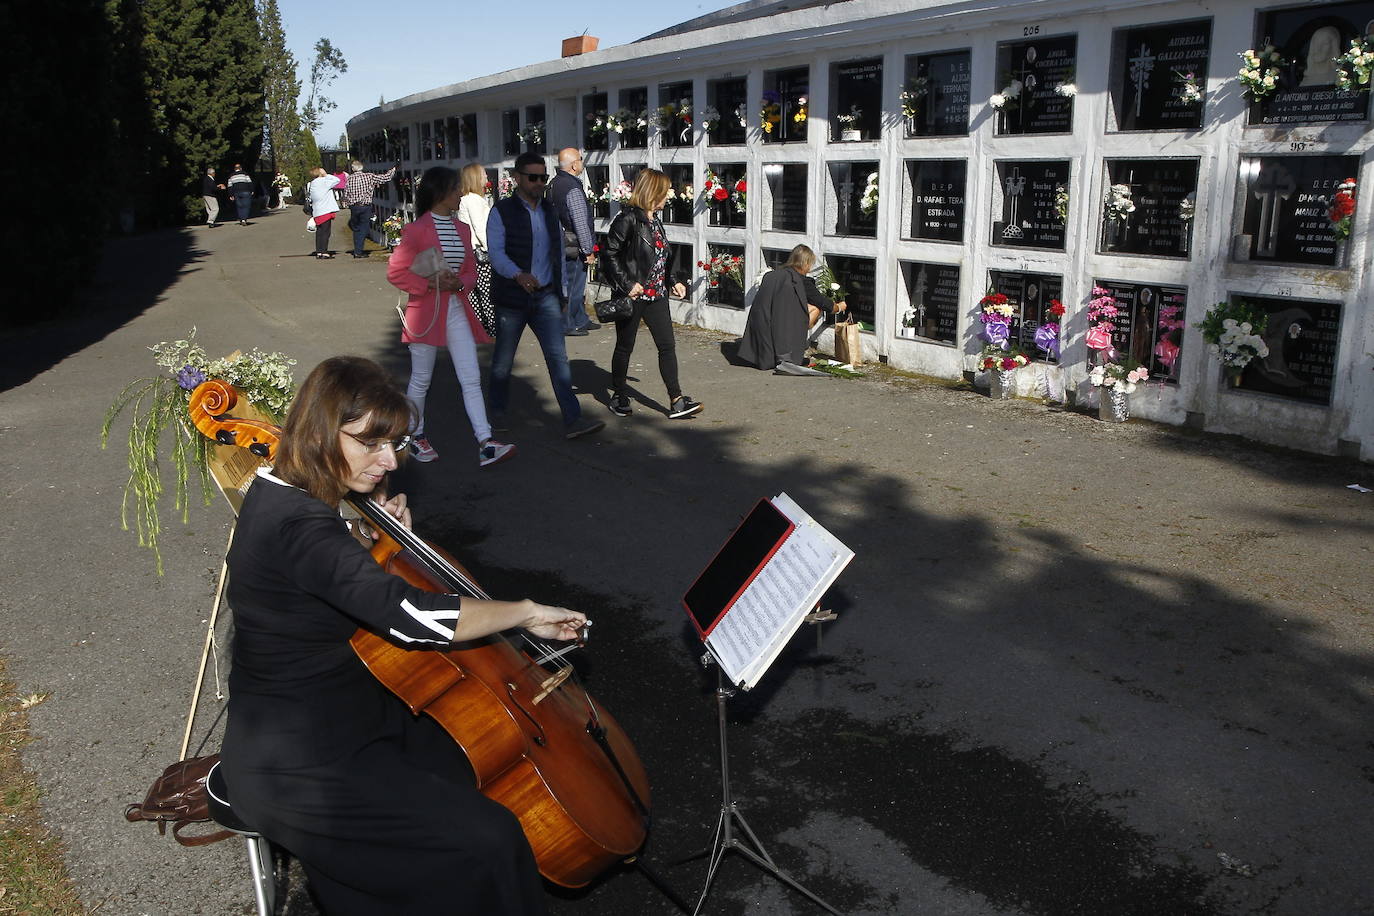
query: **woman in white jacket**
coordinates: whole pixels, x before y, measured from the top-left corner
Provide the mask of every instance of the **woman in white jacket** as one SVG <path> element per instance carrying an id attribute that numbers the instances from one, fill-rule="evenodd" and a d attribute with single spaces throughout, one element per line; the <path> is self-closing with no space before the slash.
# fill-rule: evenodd
<path id="1" fill-rule="evenodd" d="M 477 259 L 477 282 L 471 293 L 471 304 L 478 313 L 491 311 L 491 268 L 487 253 L 487 239 L 486 230 L 490 207 L 486 197 L 487 180 L 485 170 L 480 164 L 473 162 L 463 167 L 460 172 L 460 188 L 462 195 L 456 213 L 458 219 L 470 228 Z"/>
<path id="2" fill-rule="evenodd" d="M 311 179 L 304 190 L 311 207 L 311 215 L 307 223 L 307 231 L 315 231 L 315 258 L 320 259 L 331 259 L 335 256 L 329 251 L 328 246 L 334 218 L 340 209 L 334 191 L 339 185 L 339 178 L 326 172 L 323 168 L 317 166 L 310 170 Z"/>

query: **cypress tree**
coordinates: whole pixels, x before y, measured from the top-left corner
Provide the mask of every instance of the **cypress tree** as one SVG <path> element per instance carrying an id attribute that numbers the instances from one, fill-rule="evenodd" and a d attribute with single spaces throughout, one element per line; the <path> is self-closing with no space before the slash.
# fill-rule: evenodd
<path id="1" fill-rule="evenodd" d="M 285 171 L 292 166 L 299 137 L 300 120 L 297 110 L 301 81 L 296 77 L 297 62 L 288 47 L 280 16 L 277 0 L 260 0 L 258 10 L 264 68 L 264 155 L 273 170 Z M 299 186 L 292 175 L 294 188 Z"/>

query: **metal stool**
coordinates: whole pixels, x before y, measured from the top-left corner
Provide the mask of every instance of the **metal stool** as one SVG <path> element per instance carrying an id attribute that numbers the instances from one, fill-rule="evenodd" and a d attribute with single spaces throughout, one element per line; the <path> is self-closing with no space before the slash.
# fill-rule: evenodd
<path id="1" fill-rule="evenodd" d="M 246 843 L 258 916 L 275 916 L 276 881 L 271 843 L 237 816 L 230 805 L 227 786 L 217 761 L 206 779 L 209 800 L 208 805 L 211 817 L 223 827 L 243 836 Z"/>

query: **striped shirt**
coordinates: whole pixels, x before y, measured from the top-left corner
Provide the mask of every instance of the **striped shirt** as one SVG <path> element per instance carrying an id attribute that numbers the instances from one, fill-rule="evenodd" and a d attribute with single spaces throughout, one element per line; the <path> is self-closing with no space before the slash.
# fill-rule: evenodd
<path id="1" fill-rule="evenodd" d="M 460 272 L 466 256 L 465 246 L 454 224 L 453 215 L 443 216 L 431 212 L 435 228 L 439 238 L 445 262 L 449 269 L 456 273 Z"/>

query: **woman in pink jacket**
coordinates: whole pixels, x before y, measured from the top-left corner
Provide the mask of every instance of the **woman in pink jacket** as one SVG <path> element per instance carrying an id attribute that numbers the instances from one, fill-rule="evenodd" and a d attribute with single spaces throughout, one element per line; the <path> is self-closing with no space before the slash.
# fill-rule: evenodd
<path id="1" fill-rule="evenodd" d="M 456 170 L 437 166 L 425 171 L 416 194 L 417 219 L 405 227 L 400 243 L 388 261 L 388 281 L 409 295 L 403 318 L 402 340 L 410 348 L 412 369 L 406 394 L 415 406 L 417 418 L 411 446 L 415 459 L 425 463 L 439 457 L 425 435 L 424 409 L 439 346 L 447 346 L 461 388 L 466 411 L 479 446 L 479 466 L 486 467 L 513 455 L 515 446 L 492 439 L 484 401 L 476 345 L 492 342 L 467 302 L 478 273 L 469 228 L 454 216 L 462 194 Z M 430 277 L 411 269 L 418 257 L 430 249 L 436 249 L 444 266 Z"/>

